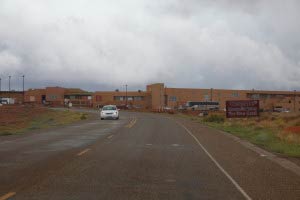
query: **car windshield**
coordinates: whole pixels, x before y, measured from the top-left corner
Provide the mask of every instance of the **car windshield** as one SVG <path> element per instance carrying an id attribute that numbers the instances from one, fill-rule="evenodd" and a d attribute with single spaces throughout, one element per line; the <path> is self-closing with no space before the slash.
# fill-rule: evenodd
<path id="1" fill-rule="evenodd" d="M 117 108 L 113 106 L 106 106 L 101 109 L 103 110 L 116 110 Z"/>

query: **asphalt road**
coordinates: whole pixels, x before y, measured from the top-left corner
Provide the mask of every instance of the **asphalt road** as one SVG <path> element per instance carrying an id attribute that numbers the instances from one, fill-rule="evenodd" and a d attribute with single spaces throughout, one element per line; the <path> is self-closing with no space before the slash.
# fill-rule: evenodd
<path id="1" fill-rule="evenodd" d="M 101 121 L 99 118 L 64 127 L 16 137 L 0 137 L 0 200 L 7 199 L 73 199 L 154 199 L 218 199 L 300 199 L 300 179 L 299 175 L 273 160 L 246 147 L 238 141 L 222 133 L 183 119 L 175 118 L 166 115 L 126 112 L 122 112 L 120 120 L 107 120 Z"/>

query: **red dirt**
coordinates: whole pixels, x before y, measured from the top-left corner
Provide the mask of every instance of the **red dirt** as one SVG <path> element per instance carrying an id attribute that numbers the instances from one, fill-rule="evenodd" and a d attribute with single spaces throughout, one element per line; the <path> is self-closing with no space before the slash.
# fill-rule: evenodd
<path id="1" fill-rule="evenodd" d="M 42 107 L 38 106 L 28 105 L 5 105 L 0 107 L 0 126 L 5 125 L 13 124 L 17 125 L 21 125 L 32 119 L 37 116 L 43 113 L 47 112 L 47 108 Z"/>
<path id="2" fill-rule="evenodd" d="M 284 132 L 287 133 L 291 133 L 300 134 L 300 126 L 291 126 L 293 127 L 288 127 L 284 129 Z"/>

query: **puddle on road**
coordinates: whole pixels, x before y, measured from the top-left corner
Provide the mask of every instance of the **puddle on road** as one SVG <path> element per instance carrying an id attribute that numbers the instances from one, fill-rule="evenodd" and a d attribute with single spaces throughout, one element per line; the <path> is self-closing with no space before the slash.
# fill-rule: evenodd
<path id="1" fill-rule="evenodd" d="M 88 143 L 93 140 L 82 140 L 79 138 L 73 138 L 75 139 L 70 139 L 66 140 L 58 141 L 54 143 L 48 145 L 48 148 L 52 150 L 64 150 L 68 149 L 75 148 L 88 144 Z"/>
<path id="2" fill-rule="evenodd" d="M 177 181 L 174 179 L 165 179 L 165 183 L 166 182 L 172 183 Z"/>
<path id="3" fill-rule="evenodd" d="M 183 147 L 184 145 L 177 144 L 173 144 L 170 146 L 177 147 Z"/>
<path id="4" fill-rule="evenodd" d="M 98 122 L 89 122 L 91 123 L 86 123 L 89 125 L 101 124 Z"/>
<path id="5" fill-rule="evenodd" d="M 47 149 L 37 149 L 39 150 L 36 150 L 26 151 L 21 154 L 30 154 L 41 153 L 54 152 L 59 150 Z"/>

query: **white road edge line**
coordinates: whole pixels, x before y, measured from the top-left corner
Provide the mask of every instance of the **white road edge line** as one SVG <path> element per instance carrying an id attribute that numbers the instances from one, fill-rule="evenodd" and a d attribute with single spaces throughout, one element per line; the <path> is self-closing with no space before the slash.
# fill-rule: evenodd
<path id="1" fill-rule="evenodd" d="M 84 150 L 78 153 L 77 156 L 80 156 L 86 153 L 92 149 L 87 148 L 87 149 Z"/>
<path id="2" fill-rule="evenodd" d="M 183 128 L 185 129 L 187 133 L 189 133 L 190 136 L 193 137 L 193 138 L 202 149 L 215 164 L 220 170 L 232 183 L 247 200 L 251 200 L 251 198 L 242 188 L 229 174 L 216 160 L 206 149 L 194 135 L 193 133 L 182 124 L 178 122 L 175 122 L 178 124 Z"/>
<path id="3" fill-rule="evenodd" d="M 111 135 L 107 137 L 107 139 L 111 139 L 114 135 Z"/>
<path id="4" fill-rule="evenodd" d="M 0 197 L 0 200 L 6 200 L 15 195 L 17 193 L 15 192 L 10 192 Z"/>

